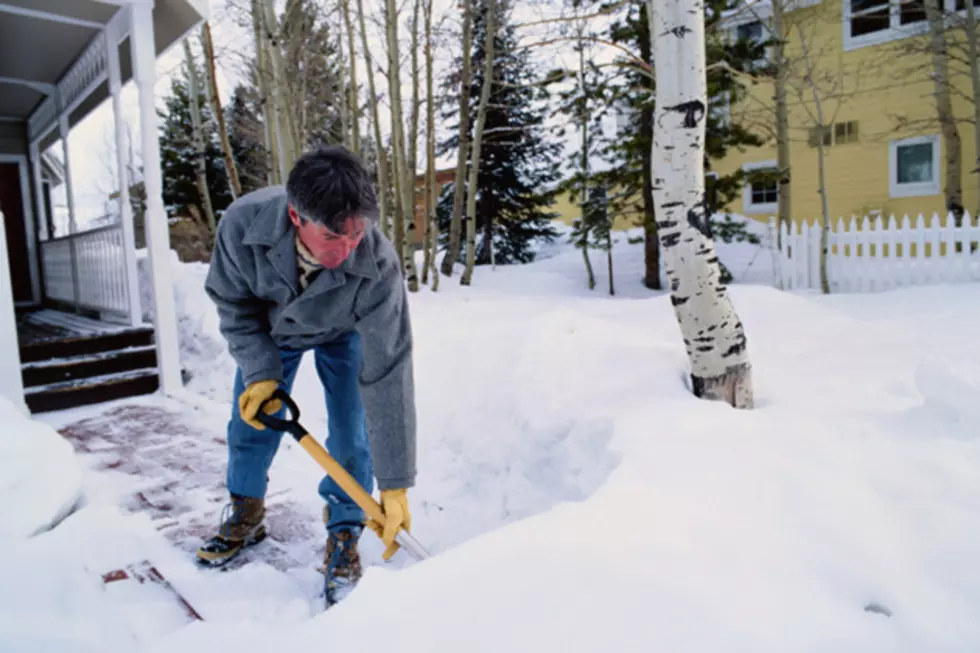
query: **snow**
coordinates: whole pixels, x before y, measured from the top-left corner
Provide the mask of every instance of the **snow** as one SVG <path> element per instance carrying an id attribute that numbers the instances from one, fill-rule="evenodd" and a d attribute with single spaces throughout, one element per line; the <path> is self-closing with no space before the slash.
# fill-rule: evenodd
<path id="1" fill-rule="evenodd" d="M 307 651 L 591 651 L 919 653 L 963 653 L 980 649 L 980 556 L 980 444 L 977 433 L 980 356 L 973 342 L 980 310 L 980 285 L 935 286 L 873 294 L 824 296 L 781 292 L 769 285 L 770 252 L 744 243 L 719 246 L 720 256 L 736 277 L 730 293 L 747 332 L 757 406 L 744 412 L 691 396 L 684 350 L 668 295 L 641 286 L 642 247 L 619 241 L 615 251 L 617 295 L 610 298 L 596 252 L 597 288 L 587 290 L 581 254 L 563 243 L 543 247 L 538 263 L 478 270 L 469 289 L 443 276 L 438 294 L 425 288 L 410 297 L 415 328 L 420 476 L 410 495 L 414 534 L 435 556 L 419 564 L 401 552 L 386 566 L 373 534 L 362 541 L 366 578 L 344 602 L 322 614 L 315 598 L 322 533 L 315 487 L 321 472 L 303 450 L 285 440 L 271 472 L 271 490 L 311 534 L 292 542 L 298 565 L 256 562 L 226 573 L 195 569 L 190 559 L 197 540 L 171 546 L 164 524 L 120 508 L 136 481 L 110 469 L 86 474 L 86 506 L 48 533 L 2 545 L 0 586 L 19 590 L 0 593 L 0 651 Z M 212 309 L 200 290 L 204 265 L 179 265 L 176 289 L 184 360 L 194 375 L 186 398 L 145 398 L 46 417 L 56 427 L 100 416 L 119 427 L 118 405 L 165 409 L 186 421 L 171 445 L 219 487 L 222 446 L 202 447 L 224 433 L 233 366 L 223 350 Z M 205 618 L 186 624 L 142 592 L 112 594 L 100 587 L 100 573 L 148 555 Z M 327 418 L 312 361 L 305 360 L 293 392 L 309 431 L 322 434 Z M 189 476 L 171 492 L 210 528 L 222 506 L 195 489 Z M 146 459 L 165 460 L 163 445 L 153 440 Z"/>
<path id="2" fill-rule="evenodd" d="M 27 418 L 6 398 L 0 396 L 0 422 L 3 426 L 3 433 L 0 437 L 0 545 L 6 541 L 26 538 L 54 526 L 70 512 L 80 497 L 82 472 L 71 446 L 45 423 Z"/>

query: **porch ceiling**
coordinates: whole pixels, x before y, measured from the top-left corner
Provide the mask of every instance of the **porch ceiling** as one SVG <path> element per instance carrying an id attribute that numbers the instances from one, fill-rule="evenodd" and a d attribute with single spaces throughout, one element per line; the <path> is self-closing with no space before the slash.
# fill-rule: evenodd
<path id="1" fill-rule="evenodd" d="M 31 111 L 44 96 L 40 93 L 25 86 L 0 83 L 0 115 L 11 117 L 22 117 L 28 115 Z"/>
<path id="2" fill-rule="evenodd" d="M 0 77 L 51 85 L 57 84 L 88 45 L 122 8 L 118 5 L 99 0 L 0 0 Z M 155 46 L 158 55 L 170 47 L 201 19 L 201 0 L 156 0 L 154 12 Z M 27 119 L 46 97 L 38 88 L 0 79 L 0 116 Z M 107 98 L 108 85 L 103 85 L 72 118 L 77 121 Z M 119 50 L 124 83 L 131 78 L 130 48 L 124 47 Z M 55 17 L 68 19 L 60 23 Z M 41 13 L 52 14 L 45 18 Z"/>

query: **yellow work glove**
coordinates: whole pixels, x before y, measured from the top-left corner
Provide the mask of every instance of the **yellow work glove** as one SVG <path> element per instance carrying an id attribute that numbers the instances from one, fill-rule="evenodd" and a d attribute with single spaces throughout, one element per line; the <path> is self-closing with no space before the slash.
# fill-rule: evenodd
<path id="1" fill-rule="evenodd" d="M 251 383 L 238 398 L 239 412 L 244 422 L 259 430 L 264 430 L 265 426 L 255 419 L 261 404 L 272 396 L 279 384 L 273 380 L 264 380 Z M 270 415 L 274 414 L 282 408 L 281 400 L 276 399 L 266 404 L 263 412 Z"/>
<path id="2" fill-rule="evenodd" d="M 381 490 L 381 506 L 385 516 L 385 523 L 384 527 L 372 520 L 368 519 L 367 526 L 383 541 L 387 548 L 382 556 L 386 562 L 397 552 L 401 545 L 394 541 L 397 534 L 403 527 L 406 531 L 410 531 L 411 523 L 411 517 L 408 505 L 406 489 Z"/>

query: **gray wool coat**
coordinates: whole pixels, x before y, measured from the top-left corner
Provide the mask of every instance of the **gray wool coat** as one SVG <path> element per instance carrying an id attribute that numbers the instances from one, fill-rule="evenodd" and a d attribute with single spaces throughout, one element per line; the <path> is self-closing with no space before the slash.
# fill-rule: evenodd
<path id="1" fill-rule="evenodd" d="M 217 308 L 222 333 L 247 385 L 258 380 L 284 380 L 279 348 L 306 349 L 327 343 L 354 329 L 361 335 L 362 361 L 359 378 L 375 474 L 380 489 L 413 487 L 416 474 L 416 424 L 413 371 L 413 340 L 406 292 L 395 248 L 374 224 L 369 225 L 359 246 L 338 270 L 322 269 L 306 290 L 300 293 L 295 245 L 295 229 L 288 216 L 285 188 L 278 186 L 252 192 L 231 203 L 220 220 L 205 289 Z"/>

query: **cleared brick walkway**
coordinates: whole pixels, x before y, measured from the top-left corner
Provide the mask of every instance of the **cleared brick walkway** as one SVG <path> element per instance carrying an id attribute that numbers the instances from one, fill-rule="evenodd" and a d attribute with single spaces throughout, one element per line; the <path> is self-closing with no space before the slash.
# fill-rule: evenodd
<path id="1" fill-rule="evenodd" d="M 77 421 L 61 429 L 61 434 L 69 440 L 84 463 L 99 473 L 114 477 L 113 482 L 126 489 L 122 509 L 149 515 L 163 535 L 176 547 L 191 556 L 203 540 L 214 533 L 228 499 L 224 484 L 227 452 L 225 439 L 209 428 L 200 426 L 184 415 L 156 406 L 124 404 L 110 409 L 98 416 Z M 259 559 L 283 571 L 293 568 L 315 566 L 322 556 L 323 536 L 321 517 L 291 499 L 287 489 L 268 495 L 266 524 L 269 535 L 264 542 L 248 550 L 227 569 L 237 567 L 253 559 Z"/>

